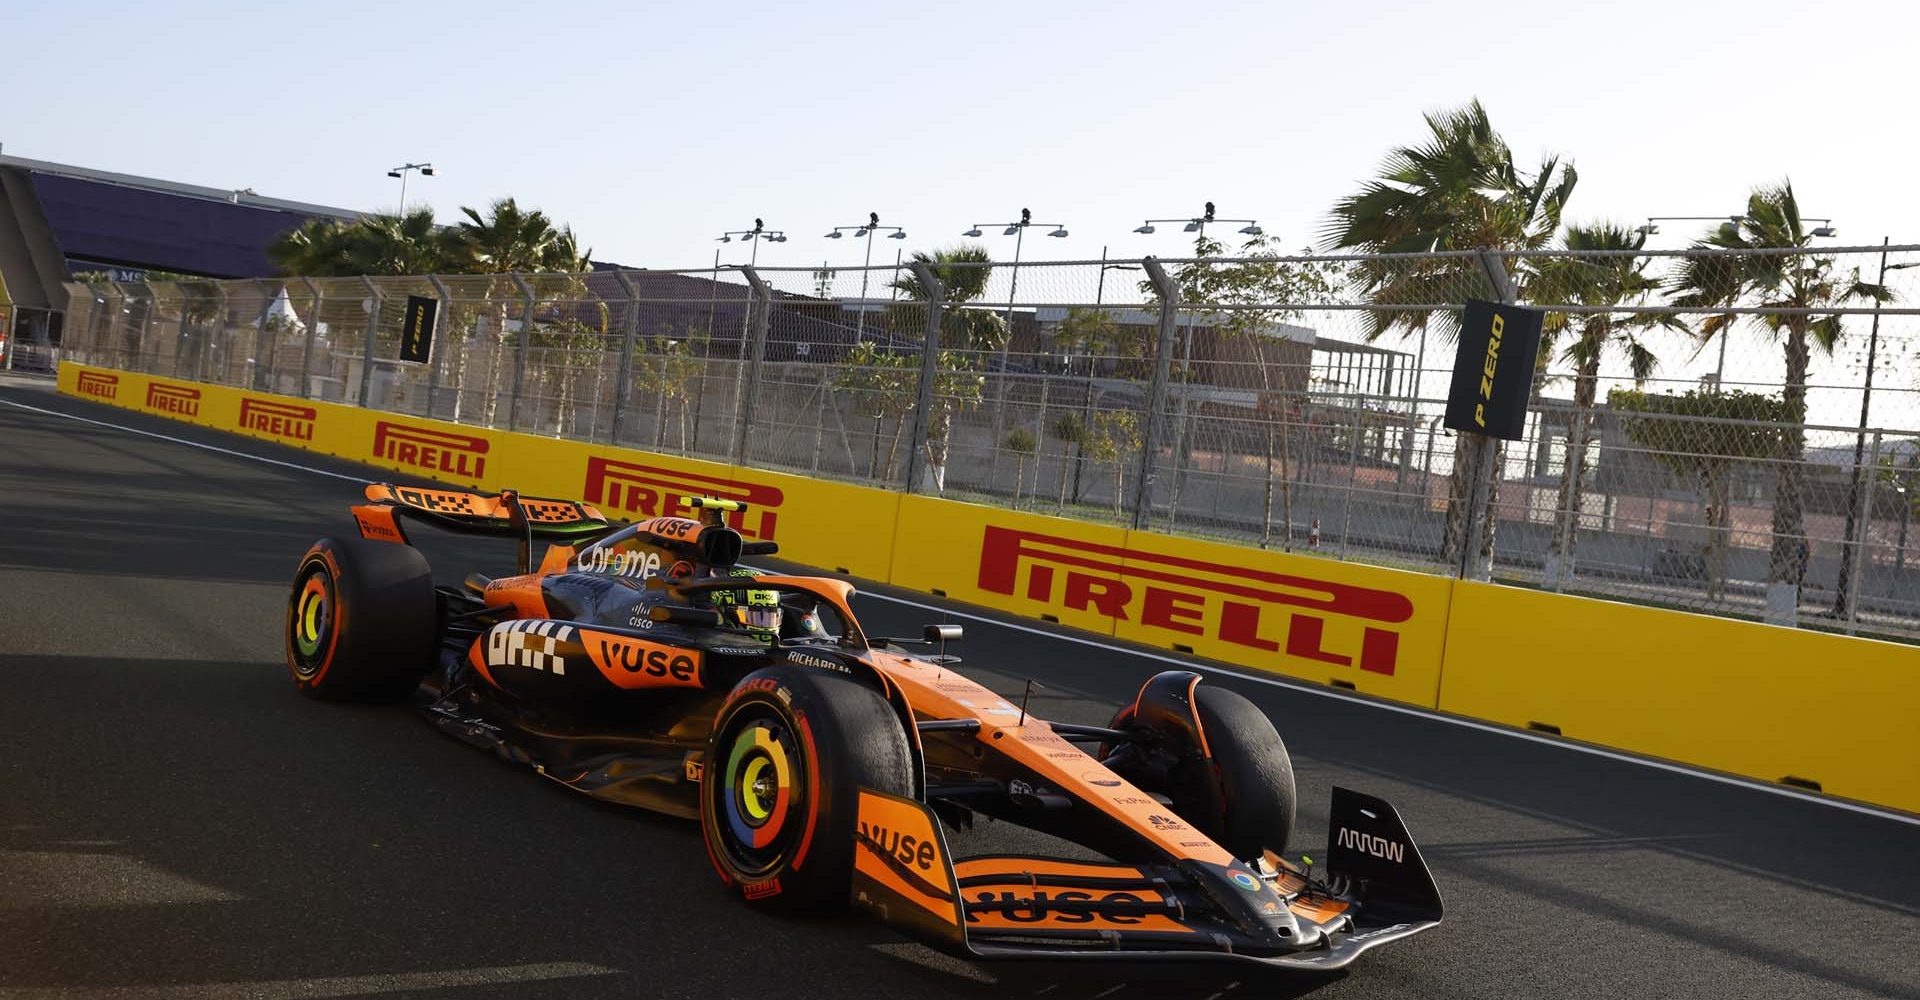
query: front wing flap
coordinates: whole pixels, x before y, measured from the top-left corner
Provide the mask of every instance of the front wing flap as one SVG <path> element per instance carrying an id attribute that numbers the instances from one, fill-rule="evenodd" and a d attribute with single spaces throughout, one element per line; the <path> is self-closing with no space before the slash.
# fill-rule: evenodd
<path id="1" fill-rule="evenodd" d="M 1334 788 L 1326 871 L 1314 872 L 1273 857 L 1253 871 L 1181 861 L 1144 865 L 1019 856 L 953 859 L 937 816 L 922 802 L 861 789 L 852 897 L 855 904 L 928 944 L 970 957 L 1176 961 L 1225 959 L 1307 969 L 1337 969 L 1374 947 L 1427 930 L 1441 921 L 1443 907 L 1429 872 L 1393 808 L 1382 800 L 1341 788 Z"/>

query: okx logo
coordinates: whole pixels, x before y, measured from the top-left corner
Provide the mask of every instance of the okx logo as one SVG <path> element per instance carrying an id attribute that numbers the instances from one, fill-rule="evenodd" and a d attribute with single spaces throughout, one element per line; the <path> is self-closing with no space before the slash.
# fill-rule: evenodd
<path id="1" fill-rule="evenodd" d="M 146 396 L 146 408 L 160 413 L 189 418 L 198 417 L 202 392 L 199 388 L 155 381 L 149 384 Z"/>
<path id="2" fill-rule="evenodd" d="M 242 398 L 239 411 L 239 425 L 242 430 L 255 431 L 290 442 L 309 442 L 313 440 L 317 408 L 247 396 Z"/>
<path id="3" fill-rule="evenodd" d="M 762 540 L 774 540 L 778 508 L 784 500 L 784 493 L 776 487 L 631 462 L 596 457 L 589 459 L 582 493 L 586 502 L 640 517 L 692 517 L 694 512 L 681 503 L 688 496 L 704 496 L 743 501 L 749 510 L 729 513 L 728 522 L 745 537 Z"/>
<path id="4" fill-rule="evenodd" d="M 484 478 L 489 443 L 486 438 L 382 420 L 376 423 L 372 445 L 372 457 L 398 463 L 435 476 L 445 475 L 474 482 Z"/>
<path id="5" fill-rule="evenodd" d="M 101 372 L 81 371 L 77 377 L 76 388 L 77 394 L 112 401 L 116 400 L 119 383 L 119 375 Z"/>
<path id="6" fill-rule="evenodd" d="M 979 565 L 978 586 L 985 591 L 1023 598 L 1047 606 L 1094 613 L 1171 632 L 1210 637 L 1245 647 L 1387 675 L 1395 673 L 1400 625 L 1412 617 L 1413 601 L 1400 593 L 1332 581 L 1135 550 L 988 525 L 985 530 Z"/>

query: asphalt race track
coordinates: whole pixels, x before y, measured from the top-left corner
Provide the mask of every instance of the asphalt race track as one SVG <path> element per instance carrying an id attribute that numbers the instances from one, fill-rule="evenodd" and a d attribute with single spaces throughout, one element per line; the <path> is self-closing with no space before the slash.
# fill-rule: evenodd
<path id="1" fill-rule="evenodd" d="M 1292 851 L 1317 854 L 1325 842 L 1328 787 L 1338 782 L 1388 797 L 1406 818 L 1446 894 L 1448 922 L 1425 936 L 1368 954 L 1344 975 L 1304 977 L 1235 966 L 970 965 L 934 953 L 860 918 L 803 923 L 758 915 L 722 891 L 691 824 L 601 805 L 437 734 L 401 708 L 343 707 L 306 700 L 284 678 L 280 622 L 294 561 L 319 534 L 350 532 L 357 466 L 56 396 L 46 382 L 0 382 L 0 998 L 566 997 L 1032 997 L 1064 998 L 1413 997 L 1920 997 L 1920 825 L 1278 684 L 1216 677 L 1253 698 L 1279 723 L 1297 767 L 1303 808 Z M 969 671 L 1007 696 L 1034 677 L 1037 715 L 1098 724 L 1164 661 L 994 620 L 963 620 Z M 856 602 L 870 632 L 914 635 L 942 602 L 882 588 Z M 507 547 L 431 536 L 422 545 L 445 580 L 505 564 Z M 991 826 L 955 839 L 961 855 L 1010 844 Z M 217 446 L 226 454 L 120 428 Z"/>

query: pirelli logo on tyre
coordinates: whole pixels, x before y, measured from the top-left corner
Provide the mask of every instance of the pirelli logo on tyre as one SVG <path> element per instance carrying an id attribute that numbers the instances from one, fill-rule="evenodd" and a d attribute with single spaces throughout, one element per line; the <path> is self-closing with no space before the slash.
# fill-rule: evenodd
<path id="1" fill-rule="evenodd" d="M 1413 600 L 1401 593 L 1310 577 L 1211 562 L 987 525 L 979 559 L 978 588 L 1054 608 L 1090 612 L 1179 635 L 1202 636 L 1254 650 L 1392 676 L 1397 668 L 1401 626 L 1415 614 Z"/>
<path id="2" fill-rule="evenodd" d="M 82 371 L 78 374 L 75 388 L 76 394 L 116 402 L 120 379 L 117 374 L 89 371 Z"/>
<path id="3" fill-rule="evenodd" d="M 381 419 L 375 423 L 371 453 L 375 459 L 394 462 L 433 476 L 449 476 L 474 481 L 484 479 L 489 442 L 482 437 L 434 429 Z"/>
<path id="4" fill-rule="evenodd" d="M 240 402 L 238 423 L 241 430 L 258 432 L 290 443 L 312 442 L 318 408 L 244 395 Z"/>
<path id="5" fill-rule="evenodd" d="M 658 517 L 692 517 L 695 512 L 681 503 L 689 495 L 743 501 L 749 509 L 729 513 L 726 521 L 748 539 L 775 540 L 778 508 L 784 500 L 783 491 L 773 486 L 699 474 L 683 470 L 594 456 L 588 460 L 582 492 L 585 501 L 636 519 Z"/>
<path id="6" fill-rule="evenodd" d="M 192 418 L 199 415 L 202 392 L 199 388 L 155 381 L 148 384 L 145 403 L 146 409 L 169 415 Z"/>

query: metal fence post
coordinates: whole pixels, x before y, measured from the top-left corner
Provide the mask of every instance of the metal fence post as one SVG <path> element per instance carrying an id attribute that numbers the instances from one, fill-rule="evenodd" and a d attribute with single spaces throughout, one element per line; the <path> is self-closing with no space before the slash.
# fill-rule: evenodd
<path id="1" fill-rule="evenodd" d="M 517 413 L 522 394 L 528 358 L 532 323 L 537 303 L 537 298 L 533 287 L 518 273 L 509 276 L 524 296 L 522 323 L 518 332 L 510 393 L 507 430 L 512 431 L 517 429 Z"/>
<path id="2" fill-rule="evenodd" d="M 229 327 L 230 311 L 230 302 L 225 289 L 225 282 L 208 282 L 212 290 L 210 298 L 217 302 L 217 314 L 203 329 L 196 376 L 196 380 L 203 382 L 212 382 L 215 373 L 213 357 L 216 352 L 222 354 L 222 360 L 219 384 L 226 385 L 226 344 L 231 338 Z"/>
<path id="3" fill-rule="evenodd" d="M 253 285 L 261 291 L 262 301 L 257 317 L 255 348 L 253 355 L 253 370 L 250 384 L 257 391 L 269 391 L 273 365 L 277 355 L 277 335 L 269 329 L 270 314 L 278 295 L 276 283 L 261 279 L 253 279 Z"/>
<path id="4" fill-rule="evenodd" d="M 620 440 L 628 397 L 631 390 L 632 370 L 639 320 L 638 294 L 629 276 L 623 271 L 615 271 L 614 276 L 626 297 L 626 304 L 615 389 L 615 397 L 612 418 L 606 442 L 612 444 Z"/>
<path id="5" fill-rule="evenodd" d="M 1844 543 L 1852 546 L 1852 557 L 1849 567 L 1849 576 L 1846 582 L 1848 596 L 1846 614 L 1849 634 L 1854 634 L 1858 620 L 1864 564 L 1869 560 L 1866 545 L 1869 527 L 1872 520 L 1875 480 L 1872 473 L 1877 470 L 1883 442 L 1883 432 L 1876 430 L 1873 435 L 1870 452 L 1867 460 L 1863 496 L 1855 536 Z"/>
<path id="6" fill-rule="evenodd" d="M 945 291 L 944 286 L 926 264 L 915 262 L 910 266 L 925 295 L 927 311 L 917 388 L 911 448 L 906 469 L 905 493 L 917 492 L 929 444 L 932 410 L 940 347 Z"/>
<path id="7" fill-rule="evenodd" d="M 1491 579 L 1494 533 L 1497 526 L 1497 515 L 1490 509 L 1505 457 L 1498 439 L 1482 435 L 1466 436 L 1468 432 L 1461 432 L 1456 441 L 1475 440 L 1475 464 L 1468 494 L 1463 548 L 1460 565 L 1460 578 L 1484 581 Z M 1498 254 L 1490 250 L 1481 250 L 1477 256 L 1500 302 L 1510 304 L 1517 300 L 1517 291 Z"/>
<path id="8" fill-rule="evenodd" d="M 311 365 L 314 346 L 318 331 L 324 296 L 319 287 L 311 278 L 301 278 L 313 297 L 313 305 L 310 322 L 306 326 L 305 344 L 301 361 L 299 395 L 302 399 L 312 398 Z"/>
<path id="9" fill-rule="evenodd" d="M 357 405 L 365 410 L 369 404 L 371 383 L 373 378 L 377 330 L 382 302 L 380 290 L 370 277 L 362 276 L 362 282 L 370 295 L 367 324 L 364 340 L 362 366 Z"/>
<path id="10" fill-rule="evenodd" d="M 750 319 L 746 349 L 746 363 L 737 381 L 732 459 L 736 464 L 747 460 L 747 444 L 754 416 L 753 395 L 758 390 L 772 310 L 772 290 L 752 266 L 742 267 L 742 273 L 751 286 Z"/>
<path id="11" fill-rule="evenodd" d="M 1152 486 L 1155 474 L 1157 449 L 1169 380 L 1179 304 L 1179 291 L 1176 282 L 1165 271 L 1158 259 L 1149 256 L 1141 261 L 1160 301 L 1154 370 L 1147 400 L 1131 524 L 1135 530 L 1147 528 L 1151 521 Z"/>
<path id="12" fill-rule="evenodd" d="M 437 404 L 437 398 L 447 353 L 450 348 L 444 335 L 431 359 L 424 416 L 433 419 Z M 451 326 L 451 292 L 438 275 L 428 275 L 427 279 L 439 298 L 448 320 L 440 329 L 444 330 Z"/>

